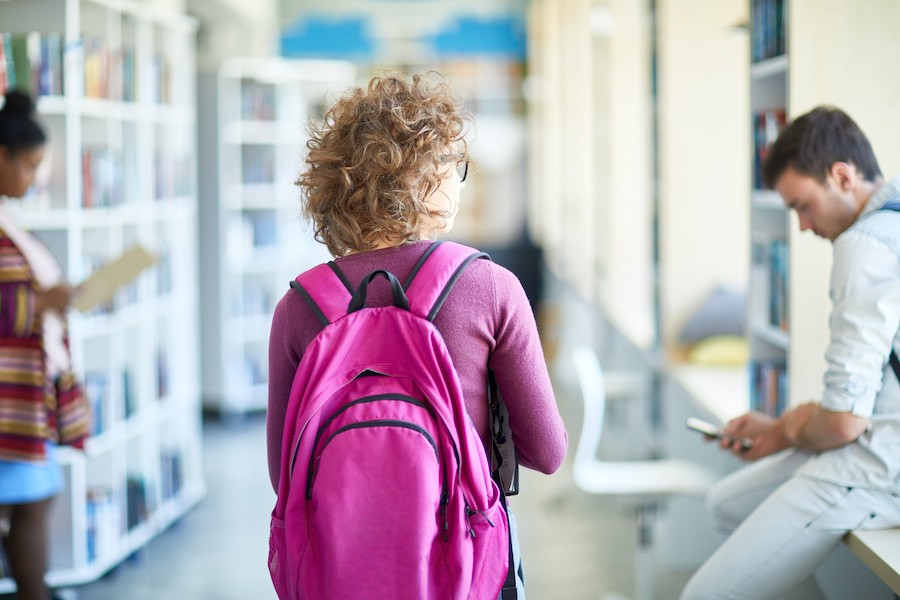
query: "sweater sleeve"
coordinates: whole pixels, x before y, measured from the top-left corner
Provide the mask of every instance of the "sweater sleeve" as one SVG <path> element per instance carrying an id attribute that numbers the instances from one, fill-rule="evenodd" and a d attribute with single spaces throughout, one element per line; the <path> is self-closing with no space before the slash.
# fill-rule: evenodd
<path id="1" fill-rule="evenodd" d="M 268 367 L 268 400 L 266 421 L 267 429 L 267 449 L 269 473 L 273 489 L 277 492 L 282 451 L 282 437 L 290 392 L 294 376 L 302 356 L 299 333 L 295 330 L 301 319 L 299 299 L 294 291 L 288 291 L 278 304 L 274 312 L 269 342 Z"/>
<path id="2" fill-rule="evenodd" d="M 554 473 L 562 464 L 566 455 L 568 443 L 567 433 L 556 402 L 533 314 L 526 295 L 518 279 L 506 269 L 494 269 L 497 318 L 496 344 L 489 363 L 496 377 L 501 396 L 505 401 L 509 414 L 510 426 L 520 462 L 523 466 L 545 473 Z"/>

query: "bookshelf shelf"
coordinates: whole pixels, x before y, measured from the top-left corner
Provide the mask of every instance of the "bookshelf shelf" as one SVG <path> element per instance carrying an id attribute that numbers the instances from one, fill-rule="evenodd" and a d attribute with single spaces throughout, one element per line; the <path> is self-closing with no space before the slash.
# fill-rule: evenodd
<path id="1" fill-rule="evenodd" d="M 326 94 L 337 95 L 355 80 L 355 69 L 349 62 L 292 60 L 272 59 L 232 59 L 223 63 L 217 71 L 200 75 L 201 105 L 209 108 L 200 114 L 201 138 L 208 145 L 200 157 L 208 162 L 201 164 L 201 260 L 205 266 L 201 278 L 203 346 L 203 391 L 204 405 L 229 415 L 264 409 L 267 401 L 267 343 L 274 306 L 288 288 L 289 281 L 308 268 L 330 258 L 323 245 L 316 243 L 300 222 L 299 192 L 293 183 L 302 164 L 308 119 L 317 115 Z"/>
<path id="2" fill-rule="evenodd" d="M 753 335 L 765 342 L 785 352 L 789 349 L 790 340 L 787 333 L 768 324 L 757 323 L 752 326 Z"/>
<path id="3" fill-rule="evenodd" d="M 783 201 L 777 191 L 754 189 L 752 192 L 752 205 L 754 209 L 758 209 L 783 213 L 782 216 L 786 215 L 787 210 Z"/>
<path id="4" fill-rule="evenodd" d="M 751 65 L 751 79 L 758 82 L 773 77 L 782 77 L 786 76 L 788 65 L 788 58 L 786 54 L 777 56 L 756 62 Z"/>
<path id="5" fill-rule="evenodd" d="M 51 248 L 73 284 L 83 280 L 92 270 L 138 242 L 159 254 L 161 261 L 116 295 L 107 308 L 69 315 L 72 360 L 89 397 L 96 428 L 83 453 L 62 447 L 59 454 L 67 486 L 54 503 L 49 580 L 52 585 L 76 585 L 95 580 L 133 553 L 194 504 L 204 493 L 201 456 L 198 336 L 192 334 L 200 317 L 196 291 L 198 272 L 193 245 L 197 240 L 196 135 L 194 44 L 197 21 L 151 3 L 128 0 L 15 0 L 0 3 L 0 32 L 59 44 L 59 59 L 35 62 L 35 76 L 25 75 L 19 80 L 40 82 L 28 91 L 39 96 L 36 106 L 49 135 L 49 175 L 36 191 L 14 206 L 23 223 Z M 62 80 L 62 89 L 49 89 L 42 83 L 45 74 Z M 168 420 L 163 423 L 159 389 L 166 391 Z M 103 70 L 95 69 L 98 51 L 110 58 Z M 0 594 L 13 590 L 12 580 L 2 579 Z M 177 487 L 163 490 L 164 483 L 178 480 Z"/>

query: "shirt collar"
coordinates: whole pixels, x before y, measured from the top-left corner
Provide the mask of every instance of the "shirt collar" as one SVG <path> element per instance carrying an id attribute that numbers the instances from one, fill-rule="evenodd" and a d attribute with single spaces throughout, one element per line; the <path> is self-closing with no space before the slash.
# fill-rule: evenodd
<path id="1" fill-rule="evenodd" d="M 869 198 L 860 216 L 860 217 L 881 208 L 890 201 L 900 201 L 900 176 L 889 180 L 883 185 Z"/>

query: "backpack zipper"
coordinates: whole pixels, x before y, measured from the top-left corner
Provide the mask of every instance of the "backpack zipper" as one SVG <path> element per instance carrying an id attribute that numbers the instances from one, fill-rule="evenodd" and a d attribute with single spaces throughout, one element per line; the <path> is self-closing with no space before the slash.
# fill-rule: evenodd
<path id="1" fill-rule="evenodd" d="M 314 457 L 319 444 L 320 439 L 324 431 L 333 420 L 339 415 L 355 405 L 382 400 L 396 400 L 406 402 L 426 409 L 435 420 L 436 416 L 430 406 L 423 402 L 413 397 L 400 394 L 393 394 L 389 393 L 362 397 L 346 404 L 336 411 L 320 426 L 315 438 L 313 446 L 313 455 Z M 297 453 L 302 435 L 302 431 L 296 438 L 292 455 L 290 470 L 292 476 L 297 456 Z M 311 484 L 311 475 L 313 463 L 313 458 L 311 456 L 307 478 L 307 489 Z"/>
<path id="2" fill-rule="evenodd" d="M 449 492 L 446 488 L 447 484 L 446 479 L 446 469 L 443 469 L 443 484 L 444 488 L 442 491 L 440 505 L 440 512 L 443 522 L 442 530 L 443 536 L 443 540 L 448 543 L 449 540 L 449 522 L 447 518 L 447 507 L 449 503 Z"/>
<path id="3" fill-rule="evenodd" d="M 343 427 L 334 432 L 325 442 L 320 451 L 314 452 L 311 458 L 307 486 L 307 499 L 311 499 L 312 495 L 313 479 L 314 470 L 313 472 L 314 461 L 318 462 L 325 449 L 336 436 L 347 431 L 358 429 L 380 427 L 397 427 L 406 428 L 420 433 L 431 445 L 434 451 L 436 459 L 440 464 L 440 459 L 436 443 L 429 433 L 423 428 L 408 422 L 399 420 L 382 419 L 350 424 Z"/>

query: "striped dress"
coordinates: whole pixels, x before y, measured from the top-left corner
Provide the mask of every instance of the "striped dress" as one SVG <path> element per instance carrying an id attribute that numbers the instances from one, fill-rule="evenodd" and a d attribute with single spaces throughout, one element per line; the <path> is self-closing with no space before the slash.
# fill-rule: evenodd
<path id="1" fill-rule="evenodd" d="M 71 373 L 66 373 L 52 380 L 47 374 L 40 315 L 35 309 L 35 292 L 37 287 L 25 257 L 12 240 L 0 230 L 0 459 L 19 461 L 44 462 L 47 441 L 81 447 L 88 431 L 86 404 L 80 388 Z"/>

